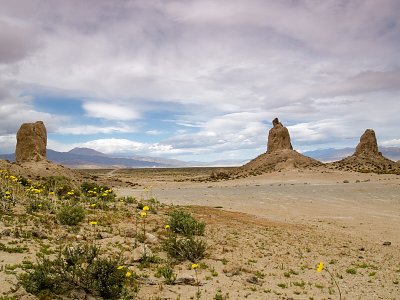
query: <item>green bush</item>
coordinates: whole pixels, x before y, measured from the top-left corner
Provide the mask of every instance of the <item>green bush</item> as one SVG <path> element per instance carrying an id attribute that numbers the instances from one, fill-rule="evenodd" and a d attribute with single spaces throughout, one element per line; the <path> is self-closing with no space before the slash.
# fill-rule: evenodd
<path id="1" fill-rule="evenodd" d="M 165 281 L 165 283 L 169 285 L 173 285 L 174 284 L 176 279 L 176 275 L 173 270 L 168 264 L 167 266 L 165 266 L 157 268 L 157 270 L 155 274 L 155 277 L 159 278 L 160 276 L 164 277 Z"/>
<path id="2" fill-rule="evenodd" d="M 20 278 L 20 282 L 27 292 L 37 295 L 41 293 L 51 292 L 57 294 L 62 293 L 62 281 L 63 283 L 62 273 L 58 272 L 56 264 L 52 261 L 46 258 L 42 257 L 30 272 L 22 275 Z M 57 266 L 59 263 L 57 260 Z"/>
<path id="3" fill-rule="evenodd" d="M 179 233 L 187 236 L 198 235 L 203 235 L 205 230 L 205 223 L 200 222 L 195 219 L 188 213 L 181 210 L 173 210 L 169 215 L 169 220 L 170 230 L 176 233 Z"/>
<path id="4" fill-rule="evenodd" d="M 50 210 L 51 208 L 51 203 L 48 199 L 40 198 L 31 198 L 29 201 L 27 208 L 27 212 L 30 213 L 40 211 Z"/>
<path id="5" fill-rule="evenodd" d="M 118 299 L 120 294 L 123 290 L 125 278 L 125 272 L 118 270 L 118 261 L 106 258 L 102 258 L 97 260 L 90 264 L 88 270 L 88 275 L 90 284 L 89 289 L 98 292 L 100 296 L 106 299 Z"/>
<path id="6" fill-rule="evenodd" d="M 199 261 L 205 257 L 205 252 L 207 247 L 206 242 L 200 239 L 194 239 L 191 237 L 178 238 L 175 236 L 170 236 L 164 244 L 164 249 L 168 254 L 169 256 L 178 260 L 183 260 L 187 259 L 193 262 Z"/>
<path id="7" fill-rule="evenodd" d="M 77 205 L 66 205 L 61 207 L 57 214 L 57 218 L 59 222 L 63 225 L 75 226 L 76 225 L 84 220 L 85 216 L 85 211 L 81 206 Z"/>
<path id="8" fill-rule="evenodd" d="M 100 296 L 105 299 L 119 299 L 121 295 L 125 290 L 125 285 L 128 280 L 125 268 L 121 269 L 118 267 L 120 262 L 116 259 L 99 257 L 100 249 L 94 245 L 79 245 L 74 247 L 69 245 L 62 249 L 55 259 L 51 260 L 44 257 L 40 257 L 37 264 L 25 274 L 20 277 L 20 283 L 27 291 L 41 298 L 54 299 L 54 295 L 64 295 L 73 290 L 79 288 L 84 290 L 96 296 Z"/>

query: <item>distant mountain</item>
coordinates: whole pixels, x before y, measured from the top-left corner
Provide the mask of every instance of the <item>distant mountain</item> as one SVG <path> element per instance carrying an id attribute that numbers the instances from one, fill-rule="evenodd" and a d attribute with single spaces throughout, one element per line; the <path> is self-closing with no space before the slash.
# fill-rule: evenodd
<path id="1" fill-rule="evenodd" d="M 60 152 L 49 149 L 47 149 L 47 159 L 55 163 L 74 168 L 90 167 L 97 168 L 113 168 L 117 167 L 136 168 L 168 167 L 172 165 L 150 161 L 138 160 L 127 158 L 121 158 L 108 156 L 105 154 L 92 149 L 82 148 L 75 148 L 68 152 Z M 6 154 L 4 155 L 0 155 L 0 159 L 3 159 L 11 161 L 15 161 L 15 154 Z"/>
<path id="2" fill-rule="evenodd" d="M 69 153 L 79 155 L 100 156 L 107 157 L 107 155 L 98 151 L 94 150 L 95 149 L 85 148 L 81 148 L 77 147 L 67 152 Z"/>
<path id="3" fill-rule="evenodd" d="M 90 149 L 82 149 L 84 148 L 76 149 L 75 147 L 74 151 L 64 152 L 59 152 L 49 149 L 47 151 L 47 159 L 54 162 L 67 166 L 76 168 L 85 167 L 103 168 L 116 167 L 137 168 L 166 167 L 170 167 L 170 165 L 149 161 L 144 161 L 127 158 L 112 157 L 100 152 Z M 76 154 L 77 152 L 82 154 Z"/>
<path id="4" fill-rule="evenodd" d="M 185 167 L 216 167 L 241 166 L 248 162 L 248 160 L 221 160 L 210 162 L 205 162 L 191 161 L 187 162 L 178 160 L 153 157 L 140 156 L 128 157 L 114 157 L 89 148 L 75 148 L 67 152 L 58 152 L 47 148 L 47 159 L 56 163 L 75 168 L 147 168 L 158 167 L 162 168 Z M 329 162 L 338 161 L 353 154 L 355 150 L 354 148 L 344 148 L 340 149 L 330 148 L 310 151 L 307 151 L 302 154 L 323 162 Z M 378 147 L 384 156 L 394 161 L 400 161 L 400 147 Z M 15 154 L 0 154 L 0 159 L 15 161 Z"/>
<path id="5" fill-rule="evenodd" d="M 11 161 L 15 161 L 15 154 L 0 154 L 0 159 Z"/>
<path id="6" fill-rule="evenodd" d="M 340 160 L 344 158 L 353 154 L 355 150 L 355 148 L 345 148 L 341 149 L 329 148 L 327 149 L 321 149 L 303 152 L 302 154 L 323 162 L 331 162 Z"/>
<path id="7" fill-rule="evenodd" d="M 67 152 L 60 152 L 49 149 L 47 149 L 47 159 L 55 163 L 74 168 L 151 168 L 155 167 L 162 168 L 185 167 L 206 166 L 238 166 L 244 163 L 246 161 L 238 160 L 226 160 L 211 162 L 195 162 L 197 161 L 188 162 L 177 160 L 152 157 L 139 156 L 129 157 L 114 157 L 89 148 L 75 148 Z M 6 154 L 0 155 L 0 159 L 15 161 L 15 154 Z"/>
<path id="8" fill-rule="evenodd" d="M 331 162 L 340 160 L 344 158 L 353 154 L 356 148 L 344 148 L 340 149 L 330 148 L 328 149 L 322 149 L 304 152 L 303 154 L 323 162 Z M 391 160 L 396 161 L 400 160 L 400 147 L 379 147 L 379 149 L 383 155 Z"/>

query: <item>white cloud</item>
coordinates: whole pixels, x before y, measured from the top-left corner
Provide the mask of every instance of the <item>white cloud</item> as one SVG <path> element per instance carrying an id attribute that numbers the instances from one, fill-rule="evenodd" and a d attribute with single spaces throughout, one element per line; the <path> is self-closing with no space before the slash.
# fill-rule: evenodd
<path id="1" fill-rule="evenodd" d="M 131 127 L 127 125 L 122 124 L 119 126 L 95 126 L 91 125 L 71 126 L 73 127 L 66 126 L 62 126 L 54 130 L 56 131 L 53 132 L 65 135 L 86 135 L 101 134 L 124 133 L 131 133 L 136 131 L 136 129 Z"/>
<path id="2" fill-rule="evenodd" d="M 0 136 L 0 153 L 3 154 L 7 154 L 14 153 L 16 145 L 16 136 L 12 134 L 8 134 L 10 135 L 4 135 Z"/>
<path id="3" fill-rule="evenodd" d="M 134 155 L 145 155 L 149 156 L 154 155 L 158 156 L 162 154 L 167 155 L 178 154 L 184 152 L 178 149 L 174 149 L 172 145 L 156 143 L 143 143 L 127 139 L 123 139 L 112 138 L 108 139 L 99 139 L 91 140 L 86 142 L 78 143 L 67 144 L 49 140 L 48 144 L 48 148 L 58 151 L 68 151 L 76 147 L 90 148 L 106 154 Z"/>
<path id="4" fill-rule="evenodd" d="M 83 104 L 83 108 L 89 117 L 100 118 L 110 120 L 121 120 L 123 121 L 136 119 L 140 117 L 139 113 L 133 109 L 129 107 L 116 104 L 91 102 L 87 102 Z"/>
<path id="5" fill-rule="evenodd" d="M 163 134 L 163 132 L 159 130 L 149 130 L 145 132 L 147 133 L 146 134 L 150 135 L 154 135 L 154 136 Z"/>
<path id="6" fill-rule="evenodd" d="M 270 120 L 279 116 L 289 126 L 294 144 L 302 147 L 308 143 L 310 148 L 331 143 L 354 143 L 365 128 L 375 128 L 383 140 L 398 139 L 400 83 L 400 28 L 398 20 L 399 1 L 295 1 L 232 0 L 228 1 L 195 0 L 181 1 L 115 1 L 97 0 L 95 6 L 90 2 L 74 1 L 61 1 L 44 6 L 35 0 L 22 3 L 4 0 L 0 20 L 0 93 L 1 108 L 0 133 L 12 133 L 22 121 L 44 119 L 50 130 L 60 134 L 79 134 L 84 130 L 91 133 L 131 132 L 132 128 L 107 123 L 104 128 L 85 124 L 86 117 L 114 121 L 140 121 L 144 128 L 153 128 L 146 133 L 159 136 L 161 145 L 172 145 L 170 150 L 197 153 L 224 153 L 249 149 L 264 149 Z M 35 110 L 30 101 L 21 98 L 28 86 L 52 89 L 86 99 L 83 108 L 86 114 L 77 124 L 58 120 L 55 116 Z M 147 125 L 146 114 L 153 111 L 170 111 L 173 106 L 177 125 L 186 127 L 187 131 L 165 140 L 166 131 Z"/>
<path id="7" fill-rule="evenodd" d="M 379 144 L 385 147 L 400 147 L 400 139 L 394 139 L 390 140 L 383 141 Z"/>

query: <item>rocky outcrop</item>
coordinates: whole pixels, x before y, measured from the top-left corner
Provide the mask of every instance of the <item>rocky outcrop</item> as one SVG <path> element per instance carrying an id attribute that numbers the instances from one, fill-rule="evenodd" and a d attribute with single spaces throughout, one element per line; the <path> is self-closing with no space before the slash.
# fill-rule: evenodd
<path id="1" fill-rule="evenodd" d="M 17 163 L 32 162 L 36 162 L 41 161 L 46 159 L 47 133 L 44 123 L 42 121 L 38 121 L 34 123 L 24 123 L 20 128 L 17 133 L 17 141 L 15 154 Z"/>
<path id="2" fill-rule="evenodd" d="M 354 155 L 357 156 L 361 156 L 365 157 L 372 156 L 381 156 L 381 154 L 378 150 L 378 146 L 376 136 L 374 130 L 370 129 L 366 129 L 364 133 L 360 138 L 360 141 L 356 148 Z"/>
<path id="3" fill-rule="evenodd" d="M 263 174 L 264 173 L 288 170 L 293 170 L 317 168 L 323 165 L 322 163 L 309 157 L 303 155 L 293 150 L 288 129 L 282 125 L 276 117 L 272 122 L 273 126 L 270 130 L 268 136 L 267 152 L 260 155 L 244 165 L 231 171 L 229 175 L 230 178 L 238 178 Z"/>
<path id="4" fill-rule="evenodd" d="M 384 157 L 380 151 L 379 153 L 377 141 L 374 130 L 370 129 L 367 129 L 360 138 L 360 141 L 356 148 L 354 154 L 341 160 L 331 163 L 327 164 L 328 167 L 341 170 L 350 171 L 354 171 L 366 173 L 370 172 L 382 174 L 400 174 L 400 170 L 399 165 L 385 157 Z"/>
<path id="5" fill-rule="evenodd" d="M 278 118 L 275 118 L 272 122 L 273 126 L 270 130 L 268 135 L 267 152 L 270 153 L 277 151 L 284 150 L 293 150 L 293 148 L 291 144 L 289 132 L 287 128 L 283 126 L 281 122 L 279 122 Z"/>

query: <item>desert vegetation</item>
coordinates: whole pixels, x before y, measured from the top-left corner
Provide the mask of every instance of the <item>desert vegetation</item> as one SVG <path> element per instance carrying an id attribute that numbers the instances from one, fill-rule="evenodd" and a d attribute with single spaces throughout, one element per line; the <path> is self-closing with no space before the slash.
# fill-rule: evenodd
<path id="1" fill-rule="evenodd" d="M 398 295 L 400 270 L 398 251 L 390 246 L 380 245 L 343 233 L 323 231 L 308 226 L 282 224 L 239 213 L 227 212 L 217 208 L 206 207 L 165 205 L 155 199 L 151 186 L 143 187 L 140 195 L 119 197 L 107 186 L 85 181 L 77 182 L 68 177 L 52 176 L 36 181 L 12 174 L 6 170 L 1 170 L 1 208 L 0 279 L 4 282 L 2 299 L 19 299 L 31 295 L 40 299 L 263 299 L 307 299 L 336 298 L 351 299 L 376 293 L 390 299 Z M 381 286 L 377 293 L 375 286 Z"/>

